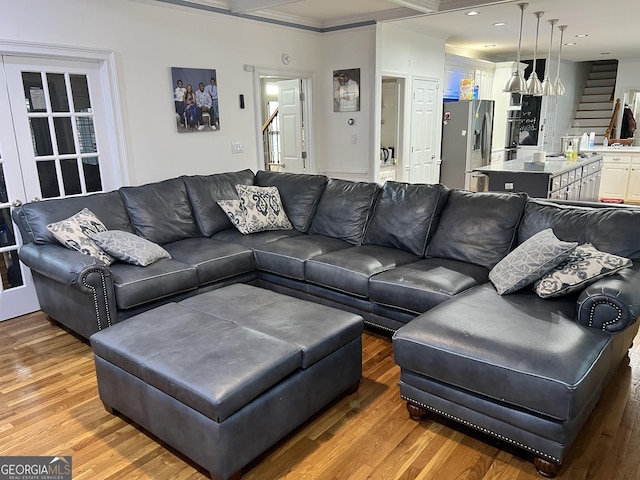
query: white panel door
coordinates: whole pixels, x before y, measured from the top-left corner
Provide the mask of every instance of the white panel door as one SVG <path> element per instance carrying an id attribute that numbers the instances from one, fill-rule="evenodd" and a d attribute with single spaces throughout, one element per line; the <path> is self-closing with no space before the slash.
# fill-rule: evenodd
<path id="1" fill-rule="evenodd" d="M 408 170 L 409 177 L 407 180 L 412 183 L 437 183 L 436 158 L 436 140 L 437 134 L 435 120 L 437 112 L 438 82 L 432 80 L 418 79 L 414 78 L 413 83 L 411 125 L 410 133 L 411 143 L 410 164 Z"/>
<path id="2" fill-rule="evenodd" d="M 22 179 L 22 175 L 13 127 L 11 121 L 11 111 L 7 91 L 4 72 L 0 60 L 0 280 L 0 321 L 18 316 L 38 310 L 39 306 L 32 278 L 29 269 L 19 262 L 18 255 L 18 250 L 21 245 L 21 241 L 18 230 L 13 223 L 11 218 L 10 209 L 13 204 L 17 205 L 24 202 L 26 197 Z"/>
<path id="3" fill-rule="evenodd" d="M 278 102 L 279 114 L 278 112 L 280 135 L 281 161 L 284 165 L 281 170 L 291 173 L 304 173 L 306 169 L 303 144 L 303 120 L 301 94 L 301 79 L 278 81 Z"/>

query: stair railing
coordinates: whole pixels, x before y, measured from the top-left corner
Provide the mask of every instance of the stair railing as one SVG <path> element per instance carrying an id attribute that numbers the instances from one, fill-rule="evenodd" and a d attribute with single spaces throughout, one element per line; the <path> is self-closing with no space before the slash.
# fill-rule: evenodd
<path id="1" fill-rule="evenodd" d="M 616 99 L 616 103 L 610 120 L 609 125 L 606 130 L 604 137 L 608 140 L 612 138 L 617 138 L 617 119 L 620 108 L 620 98 Z"/>
<path id="2" fill-rule="evenodd" d="M 263 139 L 264 159 L 265 169 L 270 170 L 272 165 L 276 165 L 281 163 L 280 160 L 279 123 L 278 119 L 279 109 L 277 107 L 274 111 L 264 123 L 261 128 Z"/>

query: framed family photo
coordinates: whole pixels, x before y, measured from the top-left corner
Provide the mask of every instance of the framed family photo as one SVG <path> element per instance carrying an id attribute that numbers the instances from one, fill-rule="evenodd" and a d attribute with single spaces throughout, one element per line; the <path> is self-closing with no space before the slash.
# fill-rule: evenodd
<path id="1" fill-rule="evenodd" d="M 353 112 L 360 111 L 360 68 L 355 68 L 351 69 L 334 70 L 333 75 L 334 111 L 335 112 Z"/>
<path id="2" fill-rule="evenodd" d="M 216 131 L 220 129 L 220 119 L 218 103 L 217 73 L 215 69 L 199 69 L 193 68 L 171 67 L 174 105 L 174 114 L 178 133 L 195 132 L 205 132 Z"/>

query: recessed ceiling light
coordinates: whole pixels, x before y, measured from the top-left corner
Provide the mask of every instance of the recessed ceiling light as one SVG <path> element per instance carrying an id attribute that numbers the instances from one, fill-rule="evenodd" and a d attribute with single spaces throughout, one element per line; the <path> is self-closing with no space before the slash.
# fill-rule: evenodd
<path id="1" fill-rule="evenodd" d="M 576 34 L 575 37 L 578 38 L 588 37 L 588 34 Z"/>
<path id="2" fill-rule="evenodd" d="M 496 47 L 496 44 L 488 44 L 483 46 L 486 48 L 491 48 Z"/>
<path id="3" fill-rule="evenodd" d="M 466 15 L 471 16 L 479 15 L 479 12 L 477 11 L 469 11 L 471 12 L 467 12 Z"/>
<path id="4" fill-rule="evenodd" d="M 568 46 L 575 46 L 576 44 L 576 42 L 568 42 L 570 43 L 566 43 L 563 45 Z"/>
<path id="5" fill-rule="evenodd" d="M 612 53 L 610 52 L 601 52 L 600 55 L 609 55 Z"/>
<path id="6" fill-rule="evenodd" d="M 503 26 L 507 24 L 506 22 L 497 22 L 492 25 L 494 26 Z"/>

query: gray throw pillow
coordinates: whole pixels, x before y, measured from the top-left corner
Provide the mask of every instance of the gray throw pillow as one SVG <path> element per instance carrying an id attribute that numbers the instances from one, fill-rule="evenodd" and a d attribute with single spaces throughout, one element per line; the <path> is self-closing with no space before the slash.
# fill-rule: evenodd
<path id="1" fill-rule="evenodd" d="M 600 251 L 588 243 L 576 248 L 566 260 L 535 282 L 534 287 L 535 292 L 542 298 L 550 298 L 565 295 L 582 289 L 600 278 L 611 275 L 624 268 L 632 266 L 632 261 L 623 257 Z"/>
<path id="2" fill-rule="evenodd" d="M 544 229 L 521 244 L 495 265 L 489 274 L 489 278 L 500 295 L 512 293 L 534 282 L 566 259 L 577 246 L 577 242 L 565 242 L 558 239 L 551 229 Z"/>
<path id="3" fill-rule="evenodd" d="M 171 258 L 170 254 L 160 246 L 152 242 L 134 234 L 122 231 L 113 230 L 111 231 L 99 232 L 90 234 L 91 239 L 101 248 L 115 258 L 124 262 L 142 266 L 146 266 L 162 258 Z"/>

